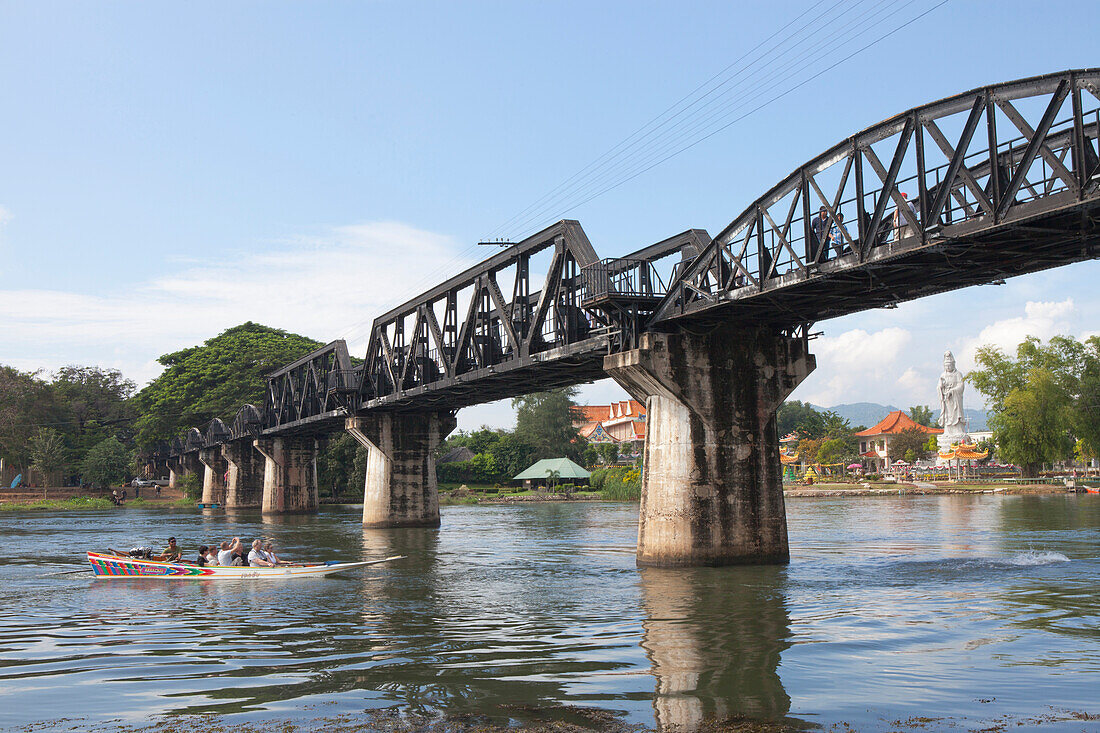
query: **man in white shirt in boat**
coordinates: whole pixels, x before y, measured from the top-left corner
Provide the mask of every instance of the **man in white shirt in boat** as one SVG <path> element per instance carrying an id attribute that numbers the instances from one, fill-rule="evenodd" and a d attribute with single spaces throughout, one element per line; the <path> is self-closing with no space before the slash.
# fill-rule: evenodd
<path id="1" fill-rule="evenodd" d="M 252 549 L 248 555 L 248 563 L 250 567 L 274 567 L 274 563 L 268 560 L 263 548 L 263 542 L 259 539 L 255 539 L 252 544 Z"/>
<path id="2" fill-rule="evenodd" d="M 232 541 L 223 541 L 220 546 L 220 550 L 217 556 L 218 566 L 230 566 L 244 564 L 241 562 L 236 562 L 234 558 L 243 557 L 243 547 L 240 541 L 239 537 L 234 537 Z"/>

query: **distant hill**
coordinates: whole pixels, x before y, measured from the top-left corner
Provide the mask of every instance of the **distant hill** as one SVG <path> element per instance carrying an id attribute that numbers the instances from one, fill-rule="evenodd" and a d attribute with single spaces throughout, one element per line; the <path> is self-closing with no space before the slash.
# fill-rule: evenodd
<path id="1" fill-rule="evenodd" d="M 866 427 L 871 427 L 883 419 L 887 414 L 900 408 L 894 406 L 868 402 L 859 402 L 836 405 L 831 407 L 824 407 L 816 405 L 810 405 L 818 411 L 830 410 L 838 414 L 849 422 L 853 426 L 862 425 Z"/>
<path id="2" fill-rule="evenodd" d="M 873 426 L 893 411 L 906 408 L 867 402 L 858 402 L 836 405 L 829 408 L 810 404 L 816 410 L 830 410 L 838 414 L 854 426 L 862 425 L 866 427 Z M 982 431 L 987 430 L 987 412 L 983 409 L 966 408 L 965 413 L 969 420 L 969 431 Z M 938 419 L 940 410 L 935 408 L 932 414 L 934 420 Z"/>

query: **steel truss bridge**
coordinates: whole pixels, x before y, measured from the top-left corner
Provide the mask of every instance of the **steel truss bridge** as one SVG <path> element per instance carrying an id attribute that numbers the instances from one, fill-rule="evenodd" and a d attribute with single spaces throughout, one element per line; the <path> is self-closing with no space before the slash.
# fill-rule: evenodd
<path id="1" fill-rule="evenodd" d="M 343 341 L 336 341 L 270 374 L 265 406 L 244 405 L 230 426 L 218 419 L 173 441 L 169 454 L 176 456 L 234 440 L 266 436 L 319 435 L 343 430 L 346 417 L 384 411 L 446 410 L 602 378 L 604 356 L 633 348 L 642 333 L 730 323 L 767 327 L 806 339 L 814 322 L 973 285 L 1003 282 L 1004 278 L 1100 257 L 1100 68 L 1061 72 L 977 89 L 906 111 L 853 135 L 798 168 L 750 205 L 714 238 L 695 228 L 620 258 L 600 260 L 577 221 L 564 220 L 498 253 L 374 320 L 364 361 L 354 364 Z"/>

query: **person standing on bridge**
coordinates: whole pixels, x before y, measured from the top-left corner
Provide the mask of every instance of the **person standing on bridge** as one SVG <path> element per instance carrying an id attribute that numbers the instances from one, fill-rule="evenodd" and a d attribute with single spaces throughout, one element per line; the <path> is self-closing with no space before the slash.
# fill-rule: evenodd
<path id="1" fill-rule="evenodd" d="M 814 261 L 824 261 L 827 257 L 827 243 L 830 230 L 826 206 L 820 206 L 818 216 L 812 220 L 810 227 L 811 257 Z"/>
<path id="2" fill-rule="evenodd" d="M 902 238 L 916 233 L 917 229 L 918 219 L 915 207 L 912 201 L 908 201 L 907 193 L 902 192 L 901 196 L 906 202 L 908 210 L 900 206 L 895 209 L 894 218 L 895 235 L 894 238 L 897 242 Z"/>
<path id="3" fill-rule="evenodd" d="M 838 256 L 843 253 L 847 242 L 850 238 L 847 230 L 844 224 L 844 216 L 842 212 L 837 212 L 836 220 L 829 232 L 829 242 Z"/>

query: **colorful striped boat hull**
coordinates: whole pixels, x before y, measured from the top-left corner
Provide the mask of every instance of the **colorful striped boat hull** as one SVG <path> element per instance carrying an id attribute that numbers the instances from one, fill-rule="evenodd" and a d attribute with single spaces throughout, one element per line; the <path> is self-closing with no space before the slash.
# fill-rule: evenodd
<path id="1" fill-rule="evenodd" d="M 105 553 L 89 551 L 87 555 L 96 579 L 137 578 L 218 580 L 227 579 L 277 579 L 317 577 L 403 558 L 405 556 L 397 556 L 371 561 L 265 568 L 259 567 L 211 566 L 201 567 L 189 564 L 165 562 L 126 557 Z"/>

